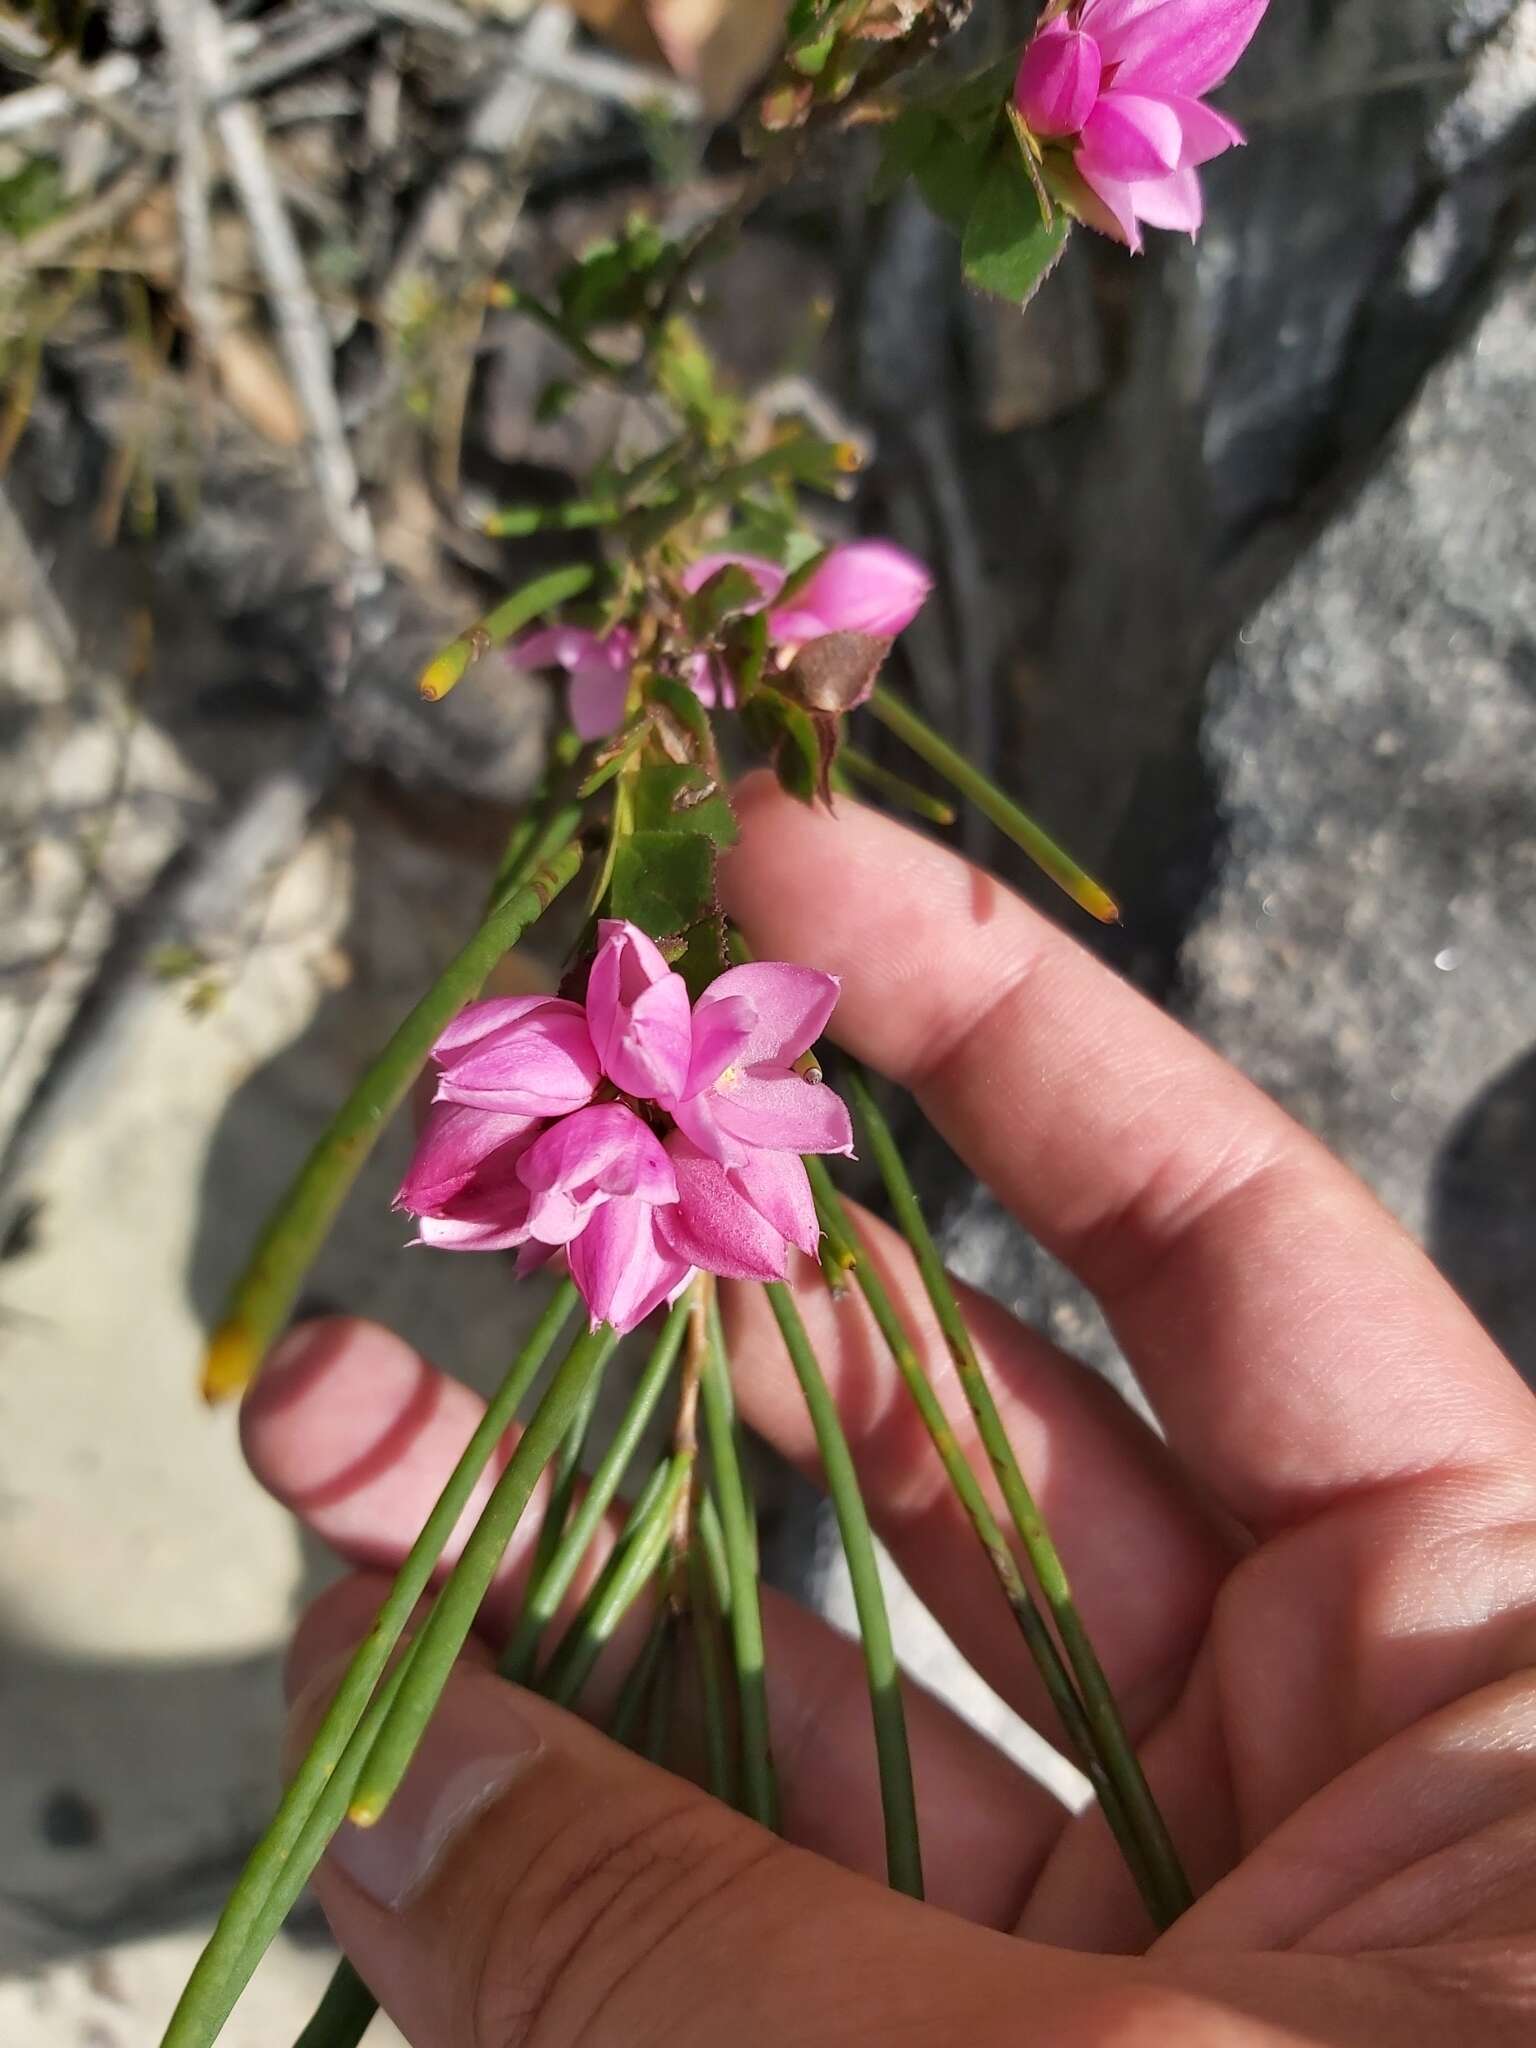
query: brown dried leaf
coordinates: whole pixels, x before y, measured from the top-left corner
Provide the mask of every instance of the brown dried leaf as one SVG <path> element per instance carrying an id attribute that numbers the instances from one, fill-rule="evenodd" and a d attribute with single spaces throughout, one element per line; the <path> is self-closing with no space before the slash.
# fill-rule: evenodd
<path id="1" fill-rule="evenodd" d="M 789 668 L 786 682 L 793 695 L 811 711 L 827 714 L 844 713 L 867 697 L 892 643 L 888 639 L 844 631 L 815 639 L 802 647 Z"/>

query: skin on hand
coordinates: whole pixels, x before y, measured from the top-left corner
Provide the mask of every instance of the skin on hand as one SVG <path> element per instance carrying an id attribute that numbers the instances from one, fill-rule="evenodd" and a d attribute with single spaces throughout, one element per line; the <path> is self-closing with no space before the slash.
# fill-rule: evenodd
<path id="1" fill-rule="evenodd" d="M 1156 1943 L 1098 1815 L 1069 1816 L 963 1722 L 914 1686 L 908 1708 L 930 1905 L 881 1891 L 881 1830 L 862 1666 L 855 1649 L 792 1603 L 767 1595 L 768 1671 L 786 1843 L 467 1660 L 395 1819 L 366 1844 L 346 1829 L 315 1881 L 338 1938 L 417 2048 L 607 2048 L 965 2042 L 1111 2048 L 1528 2041 L 1536 2011 L 1536 1402 L 1411 1241 L 1347 1172 L 1257 1091 L 991 879 L 895 824 L 840 800 L 835 817 L 798 807 L 757 777 L 740 792 L 743 841 L 727 867 L 727 901 L 759 952 L 843 976 L 833 1035 L 917 1095 L 935 1126 L 1035 1235 L 1075 1269 L 1103 1303 L 1167 1434 L 1161 1441 L 1093 1378 L 986 1298 L 961 1290 L 985 1366 L 1200 1898 Z M 479 1402 L 376 1326 L 336 1319 L 296 1333 L 247 1398 L 243 1434 L 256 1475 L 359 1571 L 310 1610 L 289 1662 L 301 1739 L 474 1422 Z M 796 1281 L 879 1530 L 901 1567 L 977 1670 L 1049 1735 L 1052 1722 L 978 1547 L 856 1294 L 834 1303 L 808 1261 Z M 764 1303 L 747 1289 L 729 1303 L 740 1404 L 749 1420 L 815 1477 L 812 1434 Z M 963 1442 L 970 1420 L 903 1245 L 873 1220 L 860 1220 Z M 482 1642 L 496 1645 L 515 1614 L 521 1543 L 482 1612 Z M 598 1669 L 590 1706 L 600 1717 L 636 1648 L 632 1631 Z"/>

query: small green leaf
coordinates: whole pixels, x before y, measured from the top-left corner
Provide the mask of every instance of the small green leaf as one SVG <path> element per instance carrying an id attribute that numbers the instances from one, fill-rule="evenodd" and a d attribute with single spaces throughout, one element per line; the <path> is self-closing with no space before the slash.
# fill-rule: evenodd
<path id="1" fill-rule="evenodd" d="M 914 169 L 918 186 L 928 206 L 958 234 L 963 232 L 985 183 L 992 140 L 990 129 L 968 135 L 940 121 L 928 151 Z"/>
<path id="2" fill-rule="evenodd" d="M 647 830 L 636 831 L 622 840 L 616 851 L 607 907 L 609 915 L 631 921 L 656 940 L 681 935 L 713 912 L 715 904 L 715 848 L 707 835 L 688 830 Z"/>
<path id="3" fill-rule="evenodd" d="M 728 564 L 715 571 L 687 602 L 684 609 L 690 628 L 696 639 L 710 639 L 725 620 L 741 614 L 762 601 L 762 592 L 755 576 L 738 564 Z"/>
<path id="4" fill-rule="evenodd" d="M 695 742 L 701 756 L 708 757 L 712 752 L 713 737 L 707 712 L 695 692 L 684 683 L 671 676 L 656 674 L 647 679 L 645 695 L 664 706 L 685 735 Z"/>
<path id="5" fill-rule="evenodd" d="M 709 838 L 722 847 L 733 844 L 738 834 L 735 818 L 729 803 L 707 771 L 694 764 L 648 763 L 635 781 L 633 795 L 636 831 L 685 832 Z"/>
<path id="6" fill-rule="evenodd" d="M 811 714 L 775 689 L 763 686 L 743 705 L 742 716 L 750 740 L 771 758 L 778 779 L 787 792 L 808 803 L 823 793 L 828 761 Z"/>
<path id="7" fill-rule="evenodd" d="M 871 187 L 871 199 L 878 203 L 892 196 L 899 186 L 914 173 L 933 147 L 942 125 L 937 116 L 926 108 L 911 108 L 901 114 L 885 128 L 881 137 L 881 156 Z"/>
<path id="8" fill-rule="evenodd" d="M 1070 222 L 1061 214 L 1048 224 L 1042 216 L 1041 203 L 1012 140 L 990 166 L 964 227 L 961 264 L 968 283 L 1020 307 L 1026 303 L 1060 257 L 1070 230 Z"/>

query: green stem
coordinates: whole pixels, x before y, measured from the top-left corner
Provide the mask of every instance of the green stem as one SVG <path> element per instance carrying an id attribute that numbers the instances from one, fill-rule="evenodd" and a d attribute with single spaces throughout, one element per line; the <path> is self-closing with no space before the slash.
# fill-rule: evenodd
<path id="1" fill-rule="evenodd" d="M 337 1112 L 263 1229 L 244 1271 L 235 1284 L 204 1364 L 204 1389 L 210 1400 L 234 1393 L 246 1383 L 289 1316 L 303 1282 L 347 1194 L 383 1129 L 412 1086 L 436 1039 L 459 1009 L 477 995 L 488 974 L 576 875 L 581 863 L 580 847 L 567 842 L 528 882 L 495 905 L 475 934 L 410 1013 Z"/>
<path id="2" fill-rule="evenodd" d="M 699 1681 L 699 1694 L 705 1745 L 707 1780 L 711 1793 L 726 1804 L 736 1805 L 734 1756 L 727 1710 L 721 1640 L 718 1632 L 723 1620 L 714 1598 L 714 1581 L 700 1542 L 690 1542 L 686 1561 L 690 1627 Z"/>
<path id="3" fill-rule="evenodd" d="M 875 716 L 976 807 L 1082 908 L 1101 922 L 1118 923 L 1120 914 L 1114 899 L 996 785 L 887 688 L 877 685 L 868 703 Z"/>
<path id="4" fill-rule="evenodd" d="M 357 2048 L 377 2010 L 377 2002 L 345 1956 L 337 1965 L 315 2012 L 295 2043 L 295 2048 Z"/>
<path id="5" fill-rule="evenodd" d="M 571 564 L 550 571 L 528 582 L 442 648 L 425 667 L 418 682 L 419 693 L 430 702 L 437 702 L 457 685 L 472 664 L 490 649 L 501 644 L 528 623 L 586 590 L 594 579 L 594 570 L 586 564 Z"/>
<path id="6" fill-rule="evenodd" d="M 837 762 L 853 780 L 860 781 L 890 800 L 918 816 L 941 826 L 953 825 L 957 814 L 952 805 L 913 784 L 845 742 L 838 749 Z"/>
<path id="7" fill-rule="evenodd" d="M 1089 1777 L 1102 1808 L 1151 1911 L 1158 1911 L 1150 1874 L 1115 1787 L 1099 1759 L 1082 1701 L 977 1477 L 958 1441 L 915 1347 L 852 1222 L 822 1159 L 808 1158 L 806 1164 L 827 1241 L 840 1247 L 840 1263 L 852 1272 L 928 1432 L 936 1452 L 990 1562 L 1060 1720 L 1069 1753 Z"/>
<path id="8" fill-rule="evenodd" d="M 778 1798 L 772 1757 L 755 1536 L 737 1444 L 734 1409 L 717 1302 L 710 1301 L 709 1347 L 701 1375 L 701 1404 L 714 1475 L 729 1587 L 729 1621 L 739 1701 L 743 1764 L 743 1808 L 767 1828 L 778 1828 Z"/>
<path id="9" fill-rule="evenodd" d="M 617 1340 L 608 1325 L 578 1336 L 529 1422 L 416 1641 L 409 1682 L 402 1687 L 382 1725 L 349 1806 L 349 1816 L 357 1825 L 371 1825 L 383 1813 L 404 1775 L 538 1479 L 570 1425 L 591 1377 L 603 1369 Z"/>
<path id="10" fill-rule="evenodd" d="M 629 1518 L 619 1542 L 555 1656 L 542 1689 L 557 1705 L 573 1708 L 602 1651 L 646 1587 L 654 1581 L 666 1555 L 673 1516 L 691 1478 L 692 1458 L 677 1453 L 660 1469 L 661 1485 L 645 1492 Z"/>
<path id="11" fill-rule="evenodd" d="M 670 1608 L 664 1607 L 665 1625 L 647 1706 L 647 1728 L 641 1751 L 650 1762 L 666 1766 L 674 1717 L 673 1710 L 676 1676 L 676 1619 Z"/>
<path id="12" fill-rule="evenodd" d="M 658 1610 L 644 1643 L 621 1689 L 608 1729 L 611 1740 L 632 1748 L 634 1735 L 665 1645 L 671 1622 L 670 1610 L 664 1603 Z"/>
<path id="13" fill-rule="evenodd" d="M 888 1877 L 892 1888 L 918 1898 L 924 1896 L 917 1816 L 901 1686 L 872 1532 L 852 1456 L 834 1403 L 788 1286 L 772 1282 L 764 1288 L 795 1371 L 812 1422 L 827 1490 L 835 1511 L 848 1569 L 868 1678 L 886 1837 Z"/>
<path id="14" fill-rule="evenodd" d="M 571 1520 L 542 1571 L 531 1577 L 521 1616 L 503 1654 L 500 1669 L 513 1682 L 528 1683 L 535 1668 L 541 1638 L 561 1604 L 620 1485 L 675 1366 L 689 1316 L 686 1294 L 672 1309 L 621 1420 Z"/>
<path id="15" fill-rule="evenodd" d="M 579 1476 L 582 1455 L 590 1431 L 603 1377 L 594 1373 L 551 1467 L 551 1484 L 529 1568 L 519 1634 L 527 1620 L 529 1603 L 562 1546 Z M 501 1659 L 502 1674 L 517 1683 L 527 1683 L 538 1658 L 538 1629 L 520 1650 L 518 1664 L 526 1663 L 526 1670 L 512 1668 L 511 1643 Z"/>
<path id="16" fill-rule="evenodd" d="M 884 1181 L 897 1225 L 910 1245 L 1005 1502 L 1060 1637 L 1080 1693 L 1096 1749 L 1141 1848 L 1158 1900 L 1156 1919 L 1169 1926 L 1192 1902 L 1192 1893 L 1173 1844 L 1125 1730 L 1105 1673 L 1080 1618 L 1063 1565 L 1024 1479 L 981 1367 L 943 1264 L 893 1136 L 861 1070 L 849 1062 L 846 1079 L 866 1145 Z"/>
<path id="17" fill-rule="evenodd" d="M 232 2008 L 266 1943 L 255 1944 L 256 1931 L 267 1901 L 295 1858 L 298 1844 L 322 1796 L 337 1782 L 341 1759 L 360 1731 L 377 1684 L 482 1474 L 537 1373 L 574 1312 L 578 1294 L 572 1282 L 562 1283 L 490 1403 L 393 1583 L 367 1638 L 357 1651 L 266 1832 L 251 1855 L 184 1990 L 164 2038 L 163 2048 L 207 2048 Z M 293 1891 L 294 1897 L 309 1873 L 303 1870 Z"/>

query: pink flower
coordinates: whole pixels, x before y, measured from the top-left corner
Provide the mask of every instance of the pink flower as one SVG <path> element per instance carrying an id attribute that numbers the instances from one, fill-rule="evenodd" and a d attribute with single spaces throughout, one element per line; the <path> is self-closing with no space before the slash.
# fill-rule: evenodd
<path id="1" fill-rule="evenodd" d="M 634 1096 L 661 1100 L 677 1094 L 686 1082 L 691 1053 L 690 1005 L 686 985 L 668 966 L 653 941 L 631 923 L 604 919 L 598 926 L 599 948 L 589 976 L 586 1004 L 587 1025 L 604 1072 L 621 1091 Z"/>
<path id="2" fill-rule="evenodd" d="M 657 1234 L 668 1249 L 689 1265 L 724 1277 L 768 1281 L 784 1279 L 791 1244 L 813 1255 L 819 1238 L 819 1224 L 804 1164 L 797 1153 L 781 1151 L 753 1151 L 740 1166 L 727 1167 L 695 1146 L 680 1130 L 666 1142 L 675 1173 L 679 1201 L 656 1216 Z"/>
<path id="3" fill-rule="evenodd" d="M 529 1270 L 563 1250 L 593 1320 L 625 1332 L 681 1288 L 696 1268 L 744 1279 L 781 1279 L 792 1245 L 813 1253 L 819 1228 L 801 1153 L 851 1151 L 851 1125 L 840 1098 L 793 1066 L 825 1026 L 839 991 L 835 978 L 786 963 L 753 963 L 720 976 L 690 1009 L 686 986 L 646 935 L 625 921 L 602 921 L 584 1004 L 540 997 L 487 1000 L 466 1007 L 437 1040 L 438 1088 L 396 1205 L 418 1217 L 419 1242 L 447 1250 L 519 1250 L 519 1270 Z"/>
<path id="4" fill-rule="evenodd" d="M 409 1172 L 393 1205 L 417 1216 L 418 1243 L 442 1249 L 474 1251 L 506 1250 L 523 1243 L 527 1235 L 528 1192 L 517 1171 L 521 1155 L 541 1125 L 540 1119 L 503 1116 L 453 1104 L 435 1103 L 426 1115 Z"/>
<path id="5" fill-rule="evenodd" d="M 833 1091 L 794 1072 L 794 1063 L 822 1033 L 835 1005 L 840 985 L 834 976 L 783 963 L 756 962 L 729 970 L 704 991 L 693 1010 L 691 1066 L 681 1096 L 667 1103 L 678 1126 L 699 1150 L 727 1166 L 744 1167 L 755 1151 L 852 1153 L 852 1128 L 846 1107 Z"/>
<path id="6" fill-rule="evenodd" d="M 777 643 L 796 645 L 835 633 L 848 632 L 879 639 L 893 639 L 911 623 L 932 590 L 932 578 L 922 563 L 892 542 L 874 540 L 849 543 L 830 550 L 800 589 L 770 614 L 770 632 Z"/>
<path id="7" fill-rule="evenodd" d="M 605 636 L 581 627 L 559 625 L 534 631 L 511 644 L 510 659 L 524 668 L 562 667 L 569 676 L 568 709 L 571 722 L 581 740 L 588 741 L 612 734 L 622 721 L 628 695 L 634 650 L 633 635 L 627 627 L 617 626 Z"/>
<path id="8" fill-rule="evenodd" d="M 590 1099 L 602 1072 L 581 1005 L 563 1000 L 537 996 L 490 1000 L 470 1005 L 443 1031 L 432 1051 L 440 1073 L 435 1100 L 511 1115 L 541 1117 L 564 1114 L 584 1106 Z"/>
<path id="9" fill-rule="evenodd" d="M 1248 45 L 1265 12 L 1269 0 L 1084 0 L 1038 32 L 1022 54 L 1013 99 L 1023 120 L 1041 141 L 1070 144 L 1076 171 L 1105 212 L 1093 224 L 1140 250 L 1142 224 L 1196 233 L 1204 216 L 1197 167 L 1245 139 L 1233 122 L 1204 104 L 1202 96 L 1224 81 Z"/>
<path id="10" fill-rule="evenodd" d="M 633 1111 L 618 1101 L 591 1106 L 555 1122 L 520 1153 L 516 1173 L 529 1194 L 526 1234 L 549 1246 L 568 1245 L 581 1234 L 601 1206 L 617 1198 L 649 1205 L 674 1203 L 678 1198 L 675 1173 L 659 1140 Z"/>

